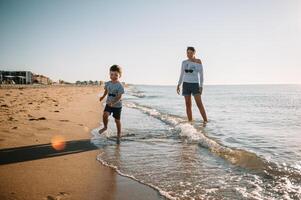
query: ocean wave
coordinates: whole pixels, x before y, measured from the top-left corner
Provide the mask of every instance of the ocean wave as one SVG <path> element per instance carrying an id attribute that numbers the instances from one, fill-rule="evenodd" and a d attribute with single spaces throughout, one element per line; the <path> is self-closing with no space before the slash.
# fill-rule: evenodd
<path id="1" fill-rule="evenodd" d="M 296 167 L 291 167 L 284 164 L 280 164 L 269 161 L 264 158 L 257 155 L 256 153 L 241 149 L 226 146 L 218 142 L 211 138 L 202 130 L 194 125 L 194 123 L 188 122 L 184 118 L 177 116 L 159 112 L 158 110 L 150 107 L 131 102 L 126 102 L 126 107 L 137 109 L 148 115 L 160 120 L 165 123 L 172 126 L 177 134 L 178 133 L 181 138 L 185 139 L 189 142 L 197 143 L 202 147 L 206 148 L 216 155 L 226 160 L 232 164 L 243 168 L 256 171 L 265 175 L 276 177 L 282 176 L 283 177 L 287 177 L 299 182 L 301 181 L 301 175 L 300 171 L 296 169 Z"/>
<path id="2" fill-rule="evenodd" d="M 146 96 L 143 91 L 138 90 L 136 87 L 129 87 L 127 90 L 127 94 L 133 96 L 140 98 L 142 98 L 146 97 Z"/>

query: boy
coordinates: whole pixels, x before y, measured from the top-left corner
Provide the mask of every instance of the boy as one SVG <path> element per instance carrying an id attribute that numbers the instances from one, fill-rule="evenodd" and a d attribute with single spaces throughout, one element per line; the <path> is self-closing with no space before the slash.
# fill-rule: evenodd
<path id="1" fill-rule="evenodd" d="M 112 112 L 115 119 L 115 121 L 117 129 L 117 144 L 121 143 L 120 142 L 121 132 L 121 124 L 120 119 L 122 107 L 122 103 L 121 99 L 124 92 L 124 90 L 123 85 L 119 82 L 119 78 L 121 77 L 122 72 L 121 67 L 117 65 L 114 65 L 110 67 L 110 77 L 111 81 L 106 82 L 104 88 L 105 90 L 103 96 L 98 100 L 102 101 L 106 96 L 108 94 L 107 100 L 106 101 L 106 105 L 103 114 L 103 121 L 104 127 L 99 131 L 99 135 L 100 134 L 107 130 L 108 120 L 108 118 Z"/>

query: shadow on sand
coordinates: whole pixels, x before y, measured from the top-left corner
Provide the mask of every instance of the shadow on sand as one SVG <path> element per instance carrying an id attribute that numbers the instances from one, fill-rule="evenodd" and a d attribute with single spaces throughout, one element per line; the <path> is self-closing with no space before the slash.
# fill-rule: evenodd
<path id="1" fill-rule="evenodd" d="M 66 155 L 71 154 L 94 150 L 98 149 L 97 147 L 92 144 L 91 145 L 90 139 L 84 139 L 82 140 L 66 141 L 66 145 L 64 149 L 59 151 L 55 150 L 52 146 L 51 144 L 52 143 L 27 146 L 18 147 L 12 148 L 0 149 L 0 165 L 15 163 L 40 159 Z"/>

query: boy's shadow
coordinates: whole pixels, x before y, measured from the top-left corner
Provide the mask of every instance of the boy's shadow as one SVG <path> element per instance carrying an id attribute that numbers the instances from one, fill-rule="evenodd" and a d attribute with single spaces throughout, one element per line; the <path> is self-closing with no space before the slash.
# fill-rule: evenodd
<path id="1" fill-rule="evenodd" d="M 66 155 L 71 154 L 94 150 L 98 149 L 97 147 L 92 144 L 91 145 L 90 139 L 81 139 L 83 140 L 66 141 L 64 149 L 59 151 L 54 149 L 51 144 L 52 143 L 35 145 L 10 148 L 0 149 L 0 165 L 15 163 L 40 159 Z"/>

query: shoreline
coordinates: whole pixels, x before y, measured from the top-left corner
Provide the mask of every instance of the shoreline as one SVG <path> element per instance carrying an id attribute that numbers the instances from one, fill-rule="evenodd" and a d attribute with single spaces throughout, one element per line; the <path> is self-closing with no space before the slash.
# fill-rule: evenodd
<path id="1" fill-rule="evenodd" d="M 159 197 L 159 199 L 163 199 L 174 200 L 177 198 L 172 197 L 167 193 L 163 191 L 162 191 L 157 187 L 153 185 L 149 184 L 146 183 L 138 179 L 133 176 L 125 174 L 119 171 L 116 167 L 109 164 L 105 162 L 100 159 L 97 158 L 97 159 L 102 165 L 107 167 L 115 171 L 118 175 L 131 180 L 138 183 L 150 188 L 154 190 L 158 193 Z"/>
<path id="2" fill-rule="evenodd" d="M 158 191 L 149 186 L 119 174 L 115 170 L 103 165 L 97 158 L 100 150 L 90 143 L 91 135 L 90 131 L 98 126 L 102 108 L 97 96 L 101 89 L 100 86 L 76 86 L 72 87 L 55 87 L 27 88 L 16 90 L 14 88 L 0 89 L 1 116 L 0 121 L 0 155 L 1 159 L 0 170 L 1 181 L 0 186 L 0 199 L 7 199 L 120 199 L 141 199 L 141 195 L 145 199 L 165 199 Z M 54 150 L 51 141 L 54 135 L 61 135 L 64 139 L 65 149 L 58 151 Z"/>
<path id="3" fill-rule="evenodd" d="M 44 84 L 0 84 L 0 89 L 19 89 L 36 88 L 45 88 L 58 87 L 56 88 L 63 87 L 96 87 L 100 88 L 103 86 L 99 85 L 87 85 L 75 84 L 71 83 L 73 84 L 48 84 L 50 85 Z"/>

